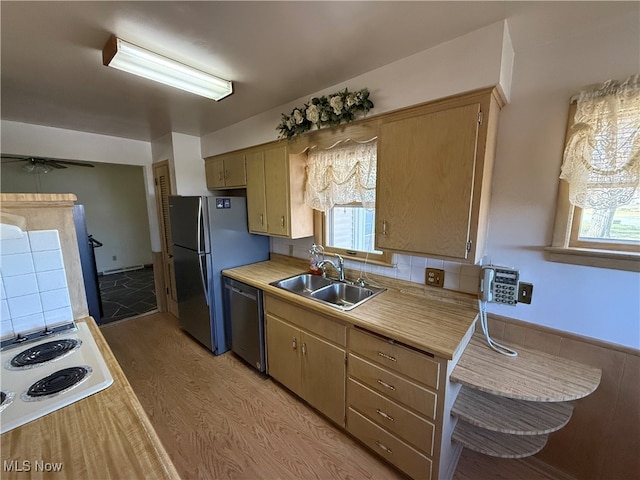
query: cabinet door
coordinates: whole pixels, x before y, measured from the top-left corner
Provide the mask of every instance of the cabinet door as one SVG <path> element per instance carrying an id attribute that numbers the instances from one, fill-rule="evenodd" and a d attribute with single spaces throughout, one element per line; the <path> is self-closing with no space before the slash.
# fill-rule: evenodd
<path id="1" fill-rule="evenodd" d="M 376 244 L 378 248 L 465 259 L 467 255 L 467 243 L 469 239 L 480 107 L 479 102 L 382 124 L 379 142 L 378 179 L 376 209 Z"/>
<path id="2" fill-rule="evenodd" d="M 267 218 L 268 234 L 287 236 L 290 234 L 289 222 L 289 177 L 288 166 L 287 149 L 284 145 L 269 149 L 264 152 L 266 198 L 267 210 Z"/>
<path id="3" fill-rule="evenodd" d="M 305 400 L 325 415 L 341 426 L 345 426 L 345 392 L 346 370 L 346 354 L 344 350 L 325 341 L 307 332 L 302 332 L 302 384 Z"/>
<path id="4" fill-rule="evenodd" d="M 236 154 L 230 155 L 224 159 L 224 169 L 225 187 L 241 187 L 246 185 L 246 178 L 245 155 L 244 153 L 238 153 Z"/>
<path id="5" fill-rule="evenodd" d="M 224 187 L 224 162 L 223 158 L 210 158 L 205 161 L 206 178 L 207 188 L 210 189 L 220 188 Z"/>
<path id="6" fill-rule="evenodd" d="M 266 209 L 264 155 L 262 151 L 246 154 L 247 184 L 247 197 L 248 227 L 250 232 L 255 233 L 267 233 L 267 218 Z"/>
<path id="7" fill-rule="evenodd" d="M 301 334 L 300 330 L 276 318 L 271 315 L 267 314 L 266 319 L 267 360 L 268 370 L 268 374 L 298 395 L 304 397 L 302 393 L 300 359 L 300 352 L 302 344 Z"/>

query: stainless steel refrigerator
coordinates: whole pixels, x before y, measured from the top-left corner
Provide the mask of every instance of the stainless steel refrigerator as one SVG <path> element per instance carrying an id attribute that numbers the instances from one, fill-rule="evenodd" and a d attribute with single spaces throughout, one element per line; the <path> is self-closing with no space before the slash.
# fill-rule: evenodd
<path id="1" fill-rule="evenodd" d="M 170 196 L 169 201 L 174 267 L 180 326 L 187 332 L 218 356 L 230 349 L 230 326 L 225 324 L 223 309 L 223 291 L 222 270 L 269 259 L 269 237 L 248 233 L 246 202 L 245 197 Z"/>

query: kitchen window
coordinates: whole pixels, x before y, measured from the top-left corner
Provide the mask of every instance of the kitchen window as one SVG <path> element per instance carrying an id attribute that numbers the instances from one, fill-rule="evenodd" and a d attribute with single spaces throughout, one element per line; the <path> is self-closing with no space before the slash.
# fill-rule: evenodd
<path id="1" fill-rule="evenodd" d="M 547 249 L 552 260 L 626 270 L 640 271 L 640 193 L 638 186 L 640 179 L 640 77 L 636 75 L 621 83 L 611 81 L 583 91 L 571 108 L 562 168 L 558 207 L 552 247 Z"/>
<path id="2" fill-rule="evenodd" d="M 324 246 L 326 252 L 337 253 L 347 258 L 386 264 L 390 264 L 391 254 L 375 249 L 375 203 L 377 148 L 376 138 L 363 142 L 349 140 L 341 142 L 327 149 L 316 147 L 308 152 L 307 175 L 305 187 L 305 202 L 317 211 L 315 225 L 316 241 Z"/>

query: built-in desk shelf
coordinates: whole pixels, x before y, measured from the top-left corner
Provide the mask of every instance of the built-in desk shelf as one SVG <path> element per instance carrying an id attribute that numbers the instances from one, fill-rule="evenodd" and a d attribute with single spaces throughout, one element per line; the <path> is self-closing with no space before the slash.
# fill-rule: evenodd
<path id="1" fill-rule="evenodd" d="M 548 433 L 558 430 L 567 424 L 574 408 L 569 403 L 561 402 L 554 403 L 548 402 L 532 402 L 501 397 L 463 386 L 451 411 L 452 415 L 467 423 L 481 427 L 487 430 L 516 435 L 539 435 Z"/>
<path id="2" fill-rule="evenodd" d="M 533 455 L 537 453 L 546 445 L 548 434 L 538 435 L 519 436 L 491 431 L 460 421 L 456 426 L 452 436 L 452 440 L 458 442 L 463 446 L 477 452 L 492 456 L 504 458 L 521 458 Z"/>
<path id="3" fill-rule="evenodd" d="M 533 455 L 541 450 L 546 443 L 548 434 L 565 426 L 571 417 L 573 406 L 565 402 L 585 397 L 594 391 L 600 383 L 601 373 L 599 369 L 523 347 L 517 347 L 518 357 L 507 357 L 491 350 L 483 337 L 475 335 L 464 352 L 451 375 L 451 380 L 463 385 L 452 409 L 452 415 L 459 418 L 451 439 L 466 447 L 484 454 L 506 458 L 520 458 Z"/>

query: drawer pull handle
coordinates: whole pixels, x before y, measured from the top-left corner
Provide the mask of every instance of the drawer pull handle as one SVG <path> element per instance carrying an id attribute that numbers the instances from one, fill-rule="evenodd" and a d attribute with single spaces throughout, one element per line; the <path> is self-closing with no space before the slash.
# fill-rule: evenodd
<path id="1" fill-rule="evenodd" d="M 376 409 L 376 412 L 382 417 L 390 421 L 394 421 L 394 419 L 393 417 L 378 409 Z"/>
<path id="2" fill-rule="evenodd" d="M 297 343 L 296 338 L 293 338 L 292 345 L 292 349 L 295 350 L 296 350 L 297 346 Z"/>
<path id="3" fill-rule="evenodd" d="M 379 351 L 378 352 L 378 356 L 380 356 L 388 360 L 395 362 L 397 362 L 397 360 L 396 358 L 392 356 Z"/>
<path id="4" fill-rule="evenodd" d="M 306 343 L 304 343 L 303 342 L 302 347 L 301 349 L 303 354 L 306 354 L 307 350 L 306 349 Z"/>
<path id="5" fill-rule="evenodd" d="M 375 442 L 378 447 L 384 451 L 389 454 L 391 454 L 393 453 L 391 449 L 387 447 L 379 441 L 375 440 L 377 441 Z"/>
<path id="6" fill-rule="evenodd" d="M 379 379 L 378 378 L 377 383 L 378 383 L 384 387 L 390 390 L 395 391 L 395 387 Z"/>

